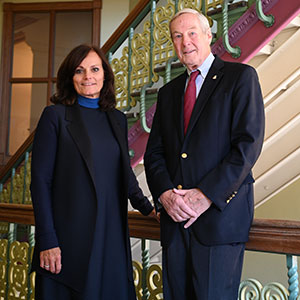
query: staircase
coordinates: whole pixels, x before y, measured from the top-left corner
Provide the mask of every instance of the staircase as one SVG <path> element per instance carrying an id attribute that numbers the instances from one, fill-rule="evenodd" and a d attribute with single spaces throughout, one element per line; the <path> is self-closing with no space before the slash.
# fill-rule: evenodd
<path id="1" fill-rule="evenodd" d="M 251 65 L 256 68 L 260 79 L 264 98 L 266 118 L 266 122 L 265 139 L 262 153 L 257 162 L 254 168 L 255 186 L 255 200 L 256 206 L 261 205 L 276 195 L 290 184 L 296 181 L 300 178 L 300 101 L 299 97 L 300 93 L 300 59 L 298 59 L 300 51 L 300 15 L 298 15 L 248 62 Z"/>

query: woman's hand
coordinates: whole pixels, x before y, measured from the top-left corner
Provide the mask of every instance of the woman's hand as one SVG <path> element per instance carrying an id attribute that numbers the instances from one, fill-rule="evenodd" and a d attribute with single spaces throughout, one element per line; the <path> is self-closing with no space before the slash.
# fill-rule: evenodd
<path id="1" fill-rule="evenodd" d="M 61 261 L 61 251 L 59 247 L 54 247 L 56 248 L 53 248 L 46 250 L 40 252 L 40 267 L 52 273 L 58 274 L 61 270 L 62 266 Z"/>
<path id="2" fill-rule="evenodd" d="M 159 223 L 160 221 L 160 212 L 156 213 L 155 209 L 153 209 L 148 216 L 148 217 L 155 218 Z"/>

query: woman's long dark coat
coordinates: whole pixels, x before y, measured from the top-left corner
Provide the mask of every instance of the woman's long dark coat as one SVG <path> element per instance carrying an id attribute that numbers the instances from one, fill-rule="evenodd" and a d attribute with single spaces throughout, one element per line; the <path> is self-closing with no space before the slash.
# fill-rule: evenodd
<path id="1" fill-rule="evenodd" d="M 83 289 L 87 273 L 94 234 L 94 230 L 96 218 L 96 207 L 97 203 L 90 141 L 81 117 L 79 105 L 75 104 L 71 106 L 57 105 L 46 107 L 39 122 L 34 141 L 32 155 L 31 180 L 31 192 L 34 208 L 36 227 L 36 243 L 32 265 L 32 269 L 47 276 L 51 277 L 79 291 Z M 129 279 L 132 279 L 132 271 L 127 219 L 127 204 L 129 198 L 133 207 L 139 210 L 146 215 L 152 210 L 152 206 L 142 193 L 130 166 L 127 139 L 127 124 L 125 115 L 116 109 L 107 113 L 108 119 L 120 147 L 122 163 L 120 169 L 123 185 L 114 187 L 122 190 L 122 220 L 124 228 L 124 238 L 127 244 L 128 268 Z M 62 252 L 62 270 L 57 276 L 39 267 L 39 252 L 54 247 L 60 247 Z M 111 218 L 114 218 L 114 211 L 111 211 Z"/>

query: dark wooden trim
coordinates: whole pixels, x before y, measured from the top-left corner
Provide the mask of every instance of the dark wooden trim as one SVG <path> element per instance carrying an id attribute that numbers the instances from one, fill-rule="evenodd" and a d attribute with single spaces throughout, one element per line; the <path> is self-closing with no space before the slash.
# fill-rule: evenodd
<path id="1" fill-rule="evenodd" d="M 150 0 L 140 0 L 136 6 L 119 26 L 106 42 L 102 47 L 102 49 L 106 54 L 112 46 L 113 46 L 123 33 L 138 16 L 148 4 Z"/>
<path id="2" fill-rule="evenodd" d="M 48 58 L 48 69 L 47 88 L 47 105 L 51 104 L 50 103 L 50 98 L 52 94 L 52 80 L 51 80 L 55 74 L 53 74 L 54 72 L 53 70 L 54 66 L 54 62 L 55 42 L 55 14 L 56 14 L 54 10 L 53 9 L 50 13 L 49 33 Z"/>
<path id="3" fill-rule="evenodd" d="M 16 78 L 12 78 L 8 81 L 11 83 L 47 83 L 49 79 L 50 78 L 44 77 L 38 77 L 34 78 L 30 77 L 26 78 L 27 77 L 14 77 Z"/>
<path id="4" fill-rule="evenodd" d="M 138 212 L 128 212 L 128 216 L 129 232 L 131 237 L 140 238 L 145 238 L 149 239 L 158 240 L 160 239 L 160 225 L 156 219 L 144 216 Z"/>
<path id="5" fill-rule="evenodd" d="M 279 220 L 261 219 L 255 219 L 251 227 L 249 241 L 246 245 L 246 249 L 249 250 L 267 252 L 280 253 L 284 254 L 285 253 L 289 254 L 300 255 L 300 222 L 298 221 Z"/>
<path id="6" fill-rule="evenodd" d="M 93 8 L 93 1 L 81 1 L 79 2 L 55 2 L 33 3 L 4 3 L 3 6 L 3 10 L 4 12 L 8 11 L 19 12 L 17 13 L 24 12 L 41 12 L 43 11 L 48 12 L 52 10 L 59 11 L 64 11 L 85 10 L 92 10 Z"/>
<path id="7" fill-rule="evenodd" d="M 34 225 L 34 217 L 32 205 L 22 205 L 14 204 L 0 203 L 0 220 L 3 222 L 8 222 L 13 223 L 30 225 Z"/>
<path id="8" fill-rule="evenodd" d="M 9 81 L 11 69 L 12 49 L 12 38 L 7 37 L 12 37 L 13 31 L 13 13 L 10 11 L 3 11 L 3 23 L 2 40 L 1 63 L 1 88 L 0 111 L 0 116 L 1 120 L 0 125 L 0 153 L 3 154 L 3 161 L 1 161 L 1 165 L 6 163 L 5 158 L 7 154 L 9 115 L 10 106 L 9 102 L 10 94 L 10 86 Z"/>
<path id="9" fill-rule="evenodd" d="M 101 20 L 102 1 L 103 0 L 94 0 L 93 3 L 93 15 L 92 34 L 92 44 L 95 45 L 100 46 L 100 38 Z"/>

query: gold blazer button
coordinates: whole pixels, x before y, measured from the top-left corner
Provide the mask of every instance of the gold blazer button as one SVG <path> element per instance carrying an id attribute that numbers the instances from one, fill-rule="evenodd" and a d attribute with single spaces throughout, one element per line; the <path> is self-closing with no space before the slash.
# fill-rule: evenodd
<path id="1" fill-rule="evenodd" d="M 185 159 L 185 157 L 186 159 L 188 155 L 187 154 L 187 153 L 183 153 L 182 152 L 181 157 Z"/>

